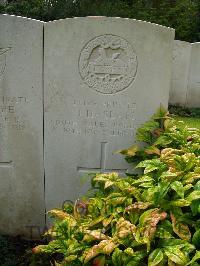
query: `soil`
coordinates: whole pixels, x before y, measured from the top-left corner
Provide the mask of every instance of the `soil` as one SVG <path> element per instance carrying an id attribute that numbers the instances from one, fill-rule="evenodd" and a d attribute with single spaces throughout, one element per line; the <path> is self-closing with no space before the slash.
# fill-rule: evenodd
<path id="1" fill-rule="evenodd" d="M 55 264 L 53 263 L 54 259 L 49 255 L 43 254 L 33 254 L 32 252 L 32 248 L 39 244 L 43 244 L 45 243 L 40 241 L 26 240 L 19 237 L 13 237 L 2 235 L 0 235 L 0 265 L 3 266 L 29 266 L 27 265 L 34 266 L 51 266 Z"/>

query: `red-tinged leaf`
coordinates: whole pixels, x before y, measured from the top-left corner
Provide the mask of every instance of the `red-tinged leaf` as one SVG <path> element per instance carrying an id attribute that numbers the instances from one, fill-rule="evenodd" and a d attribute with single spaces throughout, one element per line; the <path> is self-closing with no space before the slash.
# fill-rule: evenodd
<path id="1" fill-rule="evenodd" d="M 131 234 L 135 235 L 136 231 L 136 226 L 132 224 L 129 221 L 125 220 L 122 216 L 118 221 L 116 225 L 116 233 L 117 237 L 122 238 L 124 238 Z"/>
<path id="2" fill-rule="evenodd" d="M 112 252 L 117 246 L 118 245 L 111 240 L 102 240 L 98 245 L 94 245 L 93 247 L 88 250 L 85 251 L 83 255 L 84 259 L 84 263 L 86 263 L 88 262 L 99 254 L 101 254 L 110 255 Z"/>
<path id="3" fill-rule="evenodd" d="M 151 146 L 149 147 L 144 150 L 145 152 L 146 153 L 150 155 L 155 154 L 160 155 L 160 151 L 157 147 L 153 146 Z"/>
<path id="4" fill-rule="evenodd" d="M 85 230 L 84 232 L 85 234 L 83 240 L 84 241 L 99 240 L 105 240 L 109 238 L 109 237 L 102 233 L 101 230 Z"/>
<path id="5" fill-rule="evenodd" d="M 93 264 L 91 265 L 96 266 L 104 266 L 105 264 L 105 256 L 99 256 L 93 260 Z"/>
<path id="6" fill-rule="evenodd" d="M 159 221 L 166 219 L 167 215 L 167 213 L 165 212 L 161 212 L 159 209 L 155 208 L 157 209 L 152 209 L 147 211 L 142 214 L 140 218 L 139 223 L 141 230 L 141 232 L 144 238 L 147 239 L 151 239 L 153 238 L 156 231 L 157 223 L 158 225 Z"/>
<path id="7" fill-rule="evenodd" d="M 69 225 L 73 227 L 74 226 L 76 225 L 76 219 L 71 215 L 67 213 L 62 210 L 58 209 L 53 209 L 47 213 L 49 214 L 57 219 L 62 220 L 67 220 Z"/>
<path id="8" fill-rule="evenodd" d="M 176 218 L 172 212 L 171 211 L 170 215 L 172 222 L 173 231 L 182 239 L 188 241 L 190 241 L 191 237 L 191 234 L 188 226 L 185 224 L 178 222 Z"/>
<path id="9" fill-rule="evenodd" d="M 152 204 L 148 202 L 137 202 L 125 208 L 126 211 L 137 210 L 137 209 L 142 210 L 144 210 L 151 206 Z"/>

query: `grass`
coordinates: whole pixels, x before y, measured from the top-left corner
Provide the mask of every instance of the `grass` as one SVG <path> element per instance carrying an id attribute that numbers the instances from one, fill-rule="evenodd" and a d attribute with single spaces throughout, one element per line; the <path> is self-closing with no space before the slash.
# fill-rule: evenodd
<path id="1" fill-rule="evenodd" d="M 178 116 L 173 118 L 178 121 L 183 121 L 187 126 L 192 128 L 196 128 L 200 129 L 200 118 L 186 117 L 184 117 Z"/>

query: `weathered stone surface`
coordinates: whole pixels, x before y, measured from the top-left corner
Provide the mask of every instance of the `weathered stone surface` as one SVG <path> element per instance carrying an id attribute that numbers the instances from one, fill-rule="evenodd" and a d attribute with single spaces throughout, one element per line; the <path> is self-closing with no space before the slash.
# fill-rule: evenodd
<path id="1" fill-rule="evenodd" d="M 172 104 L 176 105 L 185 106 L 186 104 L 189 74 L 190 67 L 191 53 L 191 47 L 192 47 L 191 43 L 189 43 L 181 41 L 176 40 L 175 42 L 174 40 L 173 58 L 172 73 L 172 82 L 171 86 L 170 93 L 169 103 Z"/>
<path id="2" fill-rule="evenodd" d="M 120 155 L 112 154 L 117 150 L 130 146 L 134 141 L 136 128 L 150 117 L 161 103 L 167 107 L 171 76 L 172 49 L 174 34 L 172 29 L 145 22 L 118 18 L 90 17 L 61 20 L 48 23 L 44 26 L 45 37 L 44 42 L 45 50 L 44 59 L 45 131 L 46 204 L 48 210 L 62 205 L 65 200 L 73 200 L 80 196 L 85 188 L 81 181 L 81 176 L 88 172 L 107 171 L 115 171 L 124 172 L 128 166 Z"/>
<path id="3" fill-rule="evenodd" d="M 43 113 L 42 70 L 43 46 L 43 23 L 33 20 L 14 16 L 0 15 L 0 212 L 0 233 L 20 234 L 28 236 L 30 231 L 30 226 L 44 226 L 44 188 L 43 165 Z"/>
<path id="4" fill-rule="evenodd" d="M 200 43 L 194 43 L 192 44 L 191 59 L 189 76 L 189 80 L 187 97 L 187 101 L 186 105 L 189 107 L 200 107 Z"/>

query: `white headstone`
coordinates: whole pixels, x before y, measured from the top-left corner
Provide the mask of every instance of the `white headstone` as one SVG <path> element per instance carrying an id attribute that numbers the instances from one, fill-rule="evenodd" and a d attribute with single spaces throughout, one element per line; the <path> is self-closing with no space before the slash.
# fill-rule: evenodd
<path id="1" fill-rule="evenodd" d="M 189 43 L 181 41 L 176 40 L 175 42 L 174 40 L 173 58 L 172 75 L 172 82 L 170 92 L 169 103 L 175 105 L 185 106 L 186 104 L 187 95 L 188 83 L 190 66 L 191 54 L 191 43 Z"/>
<path id="2" fill-rule="evenodd" d="M 80 181 L 82 176 L 89 172 L 108 171 L 117 171 L 123 173 L 128 166 L 120 155 L 112 154 L 118 150 L 130 146 L 134 141 L 136 128 L 142 123 L 149 119 L 161 103 L 167 107 L 171 76 L 172 49 L 174 34 L 174 30 L 154 24 L 128 19 L 97 17 L 87 17 L 61 20 L 48 23 L 44 26 L 45 37 L 44 42 L 45 48 L 44 65 L 45 125 L 45 160 L 46 182 L 46 200 L 47 210 L 60 206 L 64 200 L 73 200 L 82 195 L 84 189 Z"/>
<path id="3" fill-rule="evenodd" d="M 43 108 L 42 75 L 43 45 L 43 23 L 38 21 L 14 16 L 4 15 L 0 15 L 0 212 L 0 233 L 28 235 L 30 230 L 30 226 L 44 226 L 44 188 L 43 165 Z"/>
<path id="4" fill-rule="evenodd" d="M 200 107 L 200 42 L 198 43 L 194 43 L 192 44 L 191 59 L 190 71 L 189 76 L 189 80 L 187 98 L 187 106 L 190 107 Z"/>

